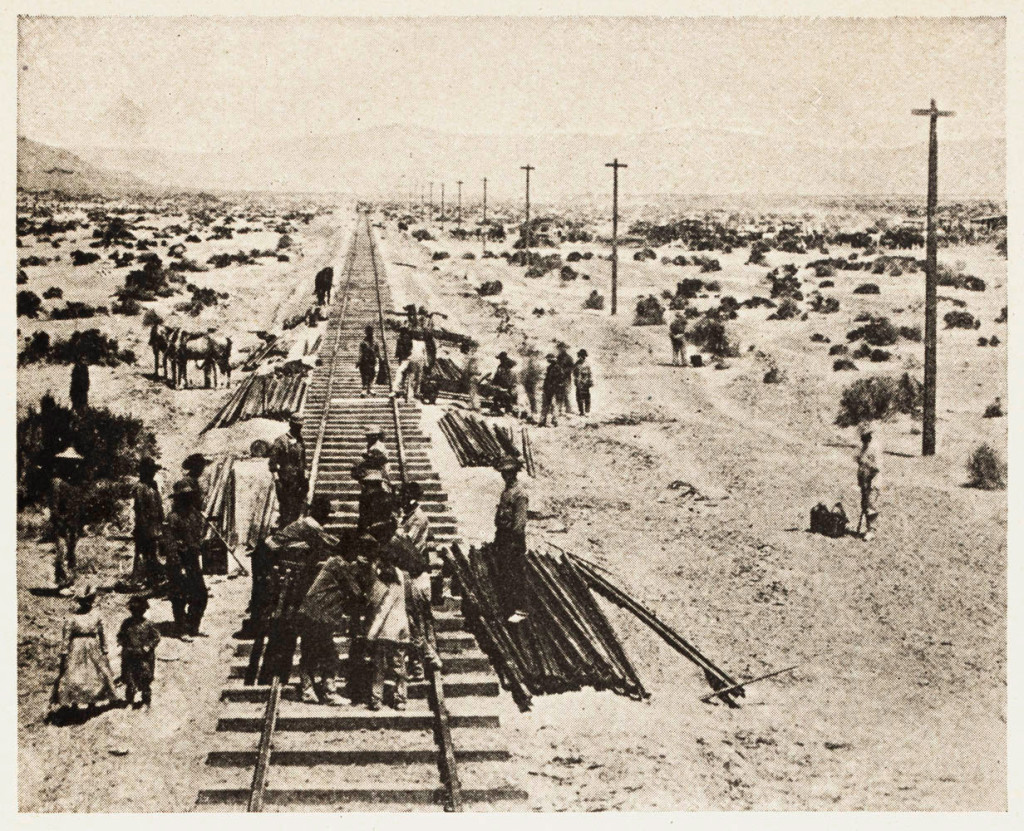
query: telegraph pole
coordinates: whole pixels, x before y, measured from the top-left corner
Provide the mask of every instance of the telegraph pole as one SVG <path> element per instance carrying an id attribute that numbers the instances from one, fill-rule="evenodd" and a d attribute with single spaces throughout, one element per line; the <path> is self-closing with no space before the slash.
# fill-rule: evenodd
<path id="1" fill-rule="evenodd" d="M 487 206 L 487 179 L 485 176 L 483 179 L 483 215 L 482 222 L 486 227 L 487 218 L 486 214 Z"/>
<path id="2" fill-rule="evenodd" d="M 457 224 L 460 228 L 461 226 L 462 217 L 461 212 L 461 187 L 463 183 L 461 179 L 457 181 L 458 189 L 458 193 Z"/>
<path id="3" fill-rule="evenodd" d="M 611 281 L 611 315 L 617 315 L 617 234 L 618 212 L 618 170 L 629 166 L 619 162 L 616 157 L 613 162 L 604 165 L 613 169 L 613 213 L 612 258 Z"/>
<path id="4" fill-rule="evenodd" d="M 434 217 L 433 187 L 434 182 L 429 182 L 429 217 L 428 222 L 432 222 Z"/>
<path id="5" fill-rule="evenodd" d="M 443 232 L 444 228 L 445 210 L 445 185 L 442 181 L 441 186 L 441 196 L 440 217 L 441 231 Z"/>
<path id="6" fill-rule="evenodd" d="M 951 111 L 939 111 L 935 102 L 932 98 L 929 109 L 913 109 L 912 114 L 930 117 L 927 211 L 925 311 L 925 345 L 922 442 L 922 456 L 934 456 L 936 443 L 935 426 L 936 414 L 937 358 L 937 244 L 935 226 L 935 215 L 937 204 L 937 117 L 950 117 L 956 114 Z"/>
<path id="7" fill-rule="evenodd" d="M 483 253 L 486 254 L 487 250 L 486 246 L 488 230 L 486 219 L 487 197 L 487 178 L 483 177 L 483 218 L 481 224 L 481 230 Z"/>
<path id="8" fill-rule="evenodd" d="M 530 172 L 536 168 L 528 164 L 521 167 L 526 173 L 525 208 L 525 248 L 527 255 L 527 264 L 530 247 L 530 191 L 529 187 L 530 183 Z"/>

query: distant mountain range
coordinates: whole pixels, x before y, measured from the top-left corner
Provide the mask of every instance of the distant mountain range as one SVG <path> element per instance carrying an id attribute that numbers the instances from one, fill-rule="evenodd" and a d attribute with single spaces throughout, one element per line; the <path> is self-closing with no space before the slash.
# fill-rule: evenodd
<path id="1" fill-rule="evenodd" d="M 59 190 L 69 194 L 137 192 L 152 189 L 143 180 L 130 173 L 105 169 L 85 161 L 77 155 L 67 150 L 39 143 L 19 136 L 17 153 L 18 171 L 17 183 L 19 188 L 32 191 Z"/>
<path id="2" fill-rule="evenodd" d="M 456 180 L 464 180 L 464 201 L 477 200 L 484 175 L 494 198 L 519 198 L 523 188 L 522 164 L 536 166 L 530 185 L 538 202 L 609 191 L 610 172 L 604 165 L 616 157 L 630 166 L 619 174 L 623 192 L 650 193 L 800 195 L 923 194 L 926 186 L 927 149 L 924 141 L 899 148 L 827 147 L 801 142 L 797 136 L 783 142 L 733 130 L 677 129 L 627 136 L 575 134 L 531 136 L 451 134 L 426 128 L 392 125 L 336 135 L 270 141 L 211 152 L 183 152 L 151 148 L 82 147 L 73 149 L 84 165 L 139 177 L 156 187 L 177 189 L 348 192 L 365 195 L 419 196 L 421 182 L 435 181 L 434 202 L 440 199 L 439 182 L 446 182 L 446 200 L 454 204 Z M 981 196 L 1005 198 L 1006 144 L 1004 138 L 940 143 L 940 196 Z"/>

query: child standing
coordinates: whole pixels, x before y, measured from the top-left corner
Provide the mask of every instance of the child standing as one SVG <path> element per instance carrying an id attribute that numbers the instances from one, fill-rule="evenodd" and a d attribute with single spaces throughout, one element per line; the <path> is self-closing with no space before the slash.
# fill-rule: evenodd
<path id="1" fill-rule="evenodd" d="M 125 619 L 120 628 L 117 639 L 121 649 L 121 676 L 125 686 L 125 702 L 136 707 L 149 706 L 151 702 L 151 687 L 155 671 L 155 651 L 160 639 L 159 633 L 154 625 L 145 618 L 149 603 L 145 596 L 132 596 L 127 603 L 131 616 Z M 134 700 L 136 691 L 141 694 L 141 700 L 137 704 Z"/>

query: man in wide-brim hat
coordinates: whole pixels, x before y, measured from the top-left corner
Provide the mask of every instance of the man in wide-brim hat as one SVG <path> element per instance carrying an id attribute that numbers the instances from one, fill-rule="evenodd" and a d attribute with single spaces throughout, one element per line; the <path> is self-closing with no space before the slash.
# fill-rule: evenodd
<path id="1" fill-rule="evenodd" d="M 499 499 L 495 514 L 495 532 L 494 545 L 500 554 L 496 560 L 502 564 L 499 579 L 499 593 L 511 623 L 521 622 L 527 615 L 521 594 L 525 581 L 522 571 L 526 552 L 526 527 L 529 501 L 527 492 L 517 477 L 522 465 L 520 459 L 511 456 L 503 459 L 496 466 L 504 481 L 505 487 Z"/>
<path id="2" fill-rule="evenodd" d="M 77 543 L 84 525 L 84 493 L 81 478 L 81 470 L 84 459 L 73 447 L 69 447 L 54 457 L 50 494 L 50 521 L 54 534 L 54 574 L 56 586 L 61 593 L 67 595 L 74 582 L 77 565 L 76 554 Z"/>
<path id="3" fill-rule="evenodd" d="M 164 531 L 164 545 L 168 583 L 168 593 L 175 621 L 178 625 L 181 639 L 188 641 L 198 633 L 208 598 L 208 594 L 201 568 L 201 543 L 205 530 L 205 522 L 195 503 L 195 489 L 187 477 L 176 482 L 172 490 L 172 508 L 167 518 Z"/>
<path id="4" fill-rule="evenodd" d="M 302 515 L 306 502 L 308 487 L 308 481 L 306 475 L 306 449 L 302 435 L 303 419 L 300 413 L 293 413 L 289 419 L 289 432 L 281 435 L 272 444 L 268 460 L 269 469 L 274 478 L 279 511 L 279 527 L 283 528 L 295 521 Z"/>
<path id="5" fill-rule="evenodd" d="M 155 479 L 156 472 L 163 467 L 150 456 L 143 456 L 139 463 L 139 479 L 133 489 L 134 527 L 133 536 L 135 547 L 132 576 L 132 581 L 137 584 L 143 584 L 153 590 L 162 583 L 162 570 L 158 559 L 157 552 L 163 528 L 164 514 L 162 500 Z"/>

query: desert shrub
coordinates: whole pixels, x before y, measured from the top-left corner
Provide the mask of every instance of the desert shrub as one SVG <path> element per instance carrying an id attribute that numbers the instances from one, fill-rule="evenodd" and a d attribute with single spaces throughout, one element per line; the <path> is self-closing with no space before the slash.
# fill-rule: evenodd
<path id="1" fill-rule="evenodd" d="M 571 267 L 565 264 L 560 271 L 560 279 L 567 281 L 575 280 L 580 275 Z"/>
<path id="2" fill-rule="evenodd" d="M 720 282 L 716 280 L 711 280 L 713 281 L 708 281 L 705 285 L 705 290 L 710 293 L 719 293 L 721 290 L 721 286 Z"/>
<path id="3" fill-rule="evenodd" d="M 774 308 L 777 304 L 773 301 L 767 298 L 760 296 L 754 296 L 744 301 L 740 305 L 746 308 L 755 308 L 762 307 Z"/>
<path id="4" fill-rule="evenodd" d="M 772 270 L 765 278 L 771 283 L 771 297 L 775 299 L 784 298 L 791 298 L 795 300 L 803 300 L 803 295 L 800 289 L 800 281 L 796 276 L 796 267 L 792 265 L 785 265 Z"/>
<path id="5" fill-rule="evenodd" d="M 936 279 L 939 286 L 952 287 L 972 291 L 985 291 L 986 287 L 984 280 L 972 275 L 964 273 L 964 263 L 957 263 L 954 269 L 941 263 L 937 267 Z"/>
<path id="6" fill-rule="evenodd" d="M 989 345 L 993 347 L 1000 345 L 1001 341 L 997 336 L 993 335 L 989 340 Z"/>
<path id="7" fill-rule="evenodd" d="M 884 420 L 898 414 L 918 415 L 922 404 L 923 391 L 922 384 L 905 372 L 901 377 L 877 376 L 858 380 L 841 392 L 839 412 L 835 422 L 840 427 L 853 426 L 867 420 Z"/>
<path id="8" fill-rule="evenodd" d="M 695 278 L 687 278 L 676 283 L 676 291 L 674 297 L 679 305 L 671 306 L 673 308 L 684 308 L 687 300 L 695 298 L 706 287 L 702 280 Z"/>
<path id="9" fill-rule="evenodd" d="M 848 347 L 844 344 L 836 344 L 831 346 L 829 350 L 829 356 L 844 355 L 848 354 Z"/>
<path id="10" fill-rule="evenodd" d="M 100 254 L 93 252 L 84 252 L 80 250 L 76 250 L 71 253 L 71 258 L 73 266 L 81 266 L 93 263 L 100 259 Z"/>
<path id="11" fill-rule="evenodd" d="M 881 293 L 878 285 L 873 283 L 864 283 L 855 288 L 852 293 L 857 294 L 861 294 L 868 295 L 866 294 L 876 295 Z"/>
<path id="12" fill-rule="evenodd" d="M 831 314 L 839 311 L 840 305 L 838 299 L 833 297 L 824 297 L 820 292 L 816 291 L 809 296 L 808 301 L 811 310 L 823 314 Z"/>
<path id="13" fill-rule="evenodd" d="M 277 243 L 277 250 L 281 250 L 286 249 L 291 247 L 292 243 L 292 238 L 287 234 L 283 234 L 279 239 Z"/>
<path id="14" fill-rule="evenodd" d="M 425 229 L 418 229 L 415 231 L 413 231 L 411 236 L 415 239 L 419 241 L 431 241 L 435 238 Z"/>
<path id="15" fill-rule="evenodd" d="M 817 278 L 829 278 L 835 276 L 835 267 L 830 263 L 816 263 L 814 266 L 815 274 Z"/>
<path id="16" fill-rule="evenodd" d="M 143 308 L 139 302 L 131 297 L 125 297 L 123 300 L 113 303 L 110 308 L 111 314 L 118 314 L 128 316 L 138 315 L 142 312 Z"/>
<path id="17" fill-rule="evenodd" d="M 648 295 L 646 298 L 642 297 L 638 298 L 635 311 L 634 325 L 640 326 L 653 325 L 660 325 L 664 324 L 664 308 L 658 300 L 652 295 Z"/>
<path id="18" fill-rule="evenodd" d="M 32 291 L 22 290 L 17 293 L 16 302 L 16 312 L 19 317 L 23 316 L 33 318 L 38 317 L 42 302 L 39 296 Z"/>
<path id="19" fill-rule="evenodd" d="M 42 295 L 43 299 L 63 299 L 63 292 L 61 288 L 57 287 L 49 287 Z"/>
<path id="20" fill-rule="evenodd" d="M 980 320 L 975 319 L 971 313 L 964 311 L 955 310 L 945 314 L 942 319 L 948 328 L 976 329 L 980 327 Z"/>
<path id="21" fill-rule="evenodd" d="M 93 317 L 99 313 L 99 309 L 89 304 L 78 301 L 67 301 L 64 307 L 53 309 L 50 313 L 51 319 L 59 320 L 70 319 L 85 319 Z"/>
<path id="22" fill-rule="evenodd" d="M 876 348 L 870 351 L 869 357 L 872 362 L 885 362 L 890 360 L 891 354 L 889 351 Z"/>
<path id="23" fill-rule="evenodd" d="M 777 365 L 773 363 L 763 377 L 763 383 L 772 384 L 783 383 L 786 379 L 786 375 L 784 371 L 780 369 Z"/>
<path id="24" fill-rule="evenodd" d="M 784 297 L 779 304 L 775 312 L 768 316 L 768 320 L 785 320 L 797 317 L 800 313 L 800 309 L 796 301 L 791 297 Z"/>
<path id="25" fill-rule="evenodd" d="M 699 265 L 701 273 L 707 273 L 716 272 L 721 270 L 721 266 L 718 259 L 704 256 L 700 256 L 694 255 L 691 260 L 694 265 Z"/>
<path id="26" fill-rule="evenodd" d="M 145 314 L 142 321 L 144 326 L 149 327 L 162 323 L 162 316 L 153 309 L 148 309 Z"/>
<path id="27" fill-rule="evenodd" d="M 999 316 L 995 319 L 994 323 L 1003 323 L 1007 322 L 1007 307 L 1003 306 L 1001 309 Z"/>
<path id="28" fill-rule="evenodd" d="M 448 259 L 451 255 L 446 251 L 437 251 L 432 254 L 432 260 L 437 261 Z"/>
<path id="29" fill-rule="evenodd" d="M 656 252 L 649 248 L 644 248 L 634 252 L 633 259 L 636 261 L 652 260 L 657 258 Z"/>
<path id="30" fill-rule="evenodd" d="M 813 333 L 810 337 L 811 342 L 825 343 L 829 343 L 830 339 L 826 336 L 820 333 Z"/>
<path id="31" fill-rule="evenodd" d="M 21 258 L 19 261 L 19 265 L 23 267 L 26 266 L 43 266 L 47 265 L 51 262 L 50 258 L 39 257 L 35 255 Z"/>
<path id="32" fill-rule="evenodd" d="M 1000 399 L 998 397 L 995 401 L 987 406 L 983 414 L 983 418 L 998 418 L 1004 416 L 1004 412 L 1002 408 Z"/>
<path id="33" fill-rule="evenodd" d="M 201 242 L 200 237 L 194 234 L 190 234 L 185 238 L 185 242 L 192 243 L 197 243 Z"/>
<path id="34" fill-rule="evenodd" d="M 577 251 L 573 251 L 568 254 L 565 261 L 569 263 L 581 261 L 583 259 L 581 254 Z"/>
<path id="35" fill-rule="evenodd" d="M 978 347 L 986 347 L 989 345 L 989 341 L 987 337 L 979 337 L 977 343 Z"/>
<path id="36" fill-rule="evenodd" d="M 861 343 L 855 351 L 851 353 L 853 358 L 860 359 L 870 358 L 872 349 L 867 343 Z"/>
<path id="37" fill-rule="evenodd" d="M 853 361 L 846 358 L 839 358 L 833 364 L 833 371 L 856 371 L 857 368 Z"/>
<path id="38" fill-rule="evenodd" d="M 476 260 L 476 255 L 472 252 L 465 252 L 462 256 L 463 259 L 468 260 Z"/>
<path id="39" fill-rule="evenodd" d="M 819 288 L 829 288 L 834 287 L 834 282 L 831 280 L 822 280 L 819 285 Z"/>
<path id="40" fill-rule="evenodd" d="M 141 454 L 157 456 L 155 437 L 140 420 L 128 415 L 117 415 L 106 409 L 94 407 L 79 415 L 60 405 L 48 394 L 41 399 L 38 409 L 31 407 L 17 425 L 17 468 L 19 509 L 45 503 L 50 487 L 55 456 L 71 445 L 84 457 L 81 470 L 85 493 L 84 520 L 89 524 L 114 520 L 120 512 L 121 503 L 131 492 L 130 476 L 134 474 Z"/>
<path id="41" fill-rule="evenodd" d="M 967 460 L 967 469 L 969 477 L 968 486 L 988 490 L 999 490 L 1005 488 L 1006 482 L 1006 467 L 995 450 L 987 444 L 982 444 L 973 451 Z"/>
<path id="42" fill-rule="evenodd" d="M 190 258 L 181 257 L 183 258 L 171 262 L 168 267 L 171 272 L 205 272 L 209 269 Z"/>
<path id="43" fill-rule="evenodd" d="M 477 291 L 480 296 L 491 296 L 500 294 L 502 292 L 503 288 L 501 281 L 496 280 L 492 281 L 486 281 L 477 288 Z"/>
<path id="44" fill-rule="evenodd" d="M 671 260 L 673 265 L 684 267 L 690 264 L 685 256 L 681 255 L 678 255 Z"/>
<path id="45" fill-rule="evenodd" d="M 53 363 L 68 364 L 73 363 L 82 355 L 88 364 L 114 367 L 122 363 L 134 364 L 136 357 L 130 349 L 121 350 L 118 341 L 94 328 L 83 331 L 74 331 L 68 339 L 58 339 L 53 342 L 49 351 L 48 360 Z"/>
<path id="46" fill-rule="evenodd" d="M 583 308 L 588 309 L 603 310 L 605 301 L 603 296 L 597 292 L 598 291 L 593 289 L 591 293 L 583 303 Z"/>
<path id="47" fill-rule="evenodd" d="M 23 365 L 35 363 L 46 359 L 48 355 L 51 343 L 49 334 L 44 331 L 38 331 L 26 339 L 26 344 L 25 348 L 18 356 L 18 364 Z"/>
<path id="48" fill-rule="evenodd" d="M 899 337 L 912 342 L 921 342 L 922 338 L 921 330 L 919 326 L 898 326 Z"/>
<path id="49" fill-rule="evenodd" d="M 757 240 L 752 243 L 750 253 L 746 264 L 757 265 L 765 265 L 766 261 L 764 255 L 771 248 L 768 244 L 760 240 Z"/>
<path id="50" fill-rule="evenodd" d="M 729 337 L 728 331 L 724 322 L 712 316 L 705 315 L 688 328 L 687 335 L 687 340 L 698 348 L 718 358 L 733 357 L 739 357 L 739 345 Z"/>
<path id="51" fill-rule="evenodd" d="M 875 318 L 871 317 L 866 325 L 847 332 L 847 340 L 852 341 L 862 339 L 872 346 L 888 346 L 893 345 L 898 341 L 900 334 L 899 330 L 885 317 Z"/>
<path id="52" fill-rule="evenodd" d="M 740 305 L 733 296 L 725 296 L 720 299 L 718 310 L 718 315 L 720 319 L 727 320 L 736 319 Z"/>

